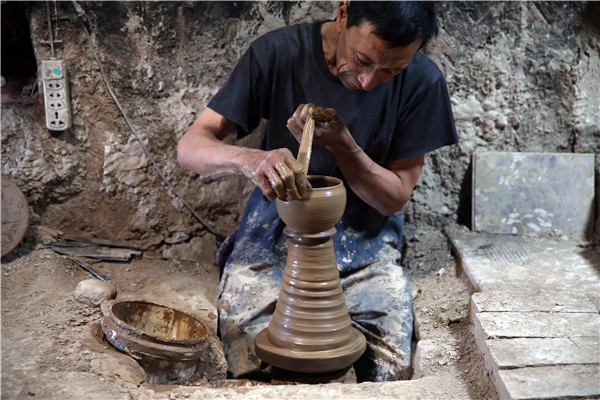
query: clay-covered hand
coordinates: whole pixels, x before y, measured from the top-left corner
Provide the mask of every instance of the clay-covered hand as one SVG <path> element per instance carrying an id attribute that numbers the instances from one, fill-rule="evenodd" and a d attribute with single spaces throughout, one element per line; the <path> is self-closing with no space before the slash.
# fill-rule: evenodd
<path id="1" fill-rule="evenodd" d="M 282 200 L 296 200 L 300 199 L 306 190 L 308 184 L 301 165 L 297 161 L 288 149 L 277 149 L 269 151 L 265 151 L 254 149 L 248 149 L 243 161 L 241 170 L 242 174 L 251 179 L 261 190 L 266 197 L 271 200 L 278 198 Z"/>
<path id="2" fill-rule="evenodd" d="M 309 115 L 315 120 L 315 126 L 313 140 L 313 145 L 330 146 L 335 146 L 342 142 L 345 135 L 350 135 L 348 130 L 335 110 L 331 108 L 325 108 L 317 106 L 311 103 L 306 104 L 300 104 L 294 113 L 287 121 L 287 127 L 299 143 L 301 140 L 304 126 Z"/>

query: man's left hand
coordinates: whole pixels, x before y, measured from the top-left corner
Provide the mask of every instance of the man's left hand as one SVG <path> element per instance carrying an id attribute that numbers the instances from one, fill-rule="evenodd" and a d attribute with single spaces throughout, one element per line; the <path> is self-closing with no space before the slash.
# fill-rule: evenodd
<path id="1" fill-rule="evenodd" d="M 327 147 L 332 146 L 336 147 L 344 145 L 351 136 L 350 133 L 338 114 L 333 108 L 325 108 L 316 106 L 311 103 L 306 104 L 300 104 L 294 113 L 287 121 L 287 127 L 299 143 L 303 133 L 303 128 L 310 114 L 315 121 L 315 126 L 313 140 L 313 145 L 319 145 Z M 355 143 L 352 139 L 350 142 Z"/>

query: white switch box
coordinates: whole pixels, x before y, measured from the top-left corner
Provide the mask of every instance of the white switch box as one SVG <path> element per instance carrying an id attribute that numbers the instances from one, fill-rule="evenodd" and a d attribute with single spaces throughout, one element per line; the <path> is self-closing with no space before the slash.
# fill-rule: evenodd
<path id="1" fill-rule="evenodd" d="M 42 62 L 42 74 L 46 116 L 46 125 L 49 130 L 58 131 L 63 131 L 71 127 L 72 123 L 71 111 L 67 78 L 68 78 L 65 61 L 61 60 L 51 59 Z"/>

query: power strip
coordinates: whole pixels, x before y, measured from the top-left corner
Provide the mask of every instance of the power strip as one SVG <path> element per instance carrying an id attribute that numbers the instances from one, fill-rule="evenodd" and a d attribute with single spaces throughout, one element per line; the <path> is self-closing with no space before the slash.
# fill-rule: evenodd
<path id="1" fill-rule="evenodd" d="M 67 78 L 67 70 L 64 60 L 49 59 L 42 62 L 42 72 L 43 86 L 46 116 L 46 125 L 49 130 L 58 131 L 64 131 L 72 126 L 71 110 Z"/>

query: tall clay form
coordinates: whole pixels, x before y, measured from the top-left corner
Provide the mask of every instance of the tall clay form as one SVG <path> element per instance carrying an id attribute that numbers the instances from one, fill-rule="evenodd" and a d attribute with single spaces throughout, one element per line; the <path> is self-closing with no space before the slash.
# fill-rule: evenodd
<path id="1" fill-rule="evenodd" d="M 331 237 L 336 231 L 334 227 L 343 214 L 346 202 L 346 192 L 342 181 L 336 178 L 324 176 L 308 176 L 313 189 L 305 193 L 301 200 L 285 202 L 276 199 L 278 214 L 287 225 L 284 231 L 290 238 L 288 242 L 288 255 L 276 309 L 269 325 L 255 337 L 255 348 L 257 356 L 270 364 L 284 369 L 301 372 L 330 372 L 348 367 L 360 357 L 366 348 L 366 341 L 364 335 L 351 326 L 351 322 L 342 292 L 334 249 Z"/>

